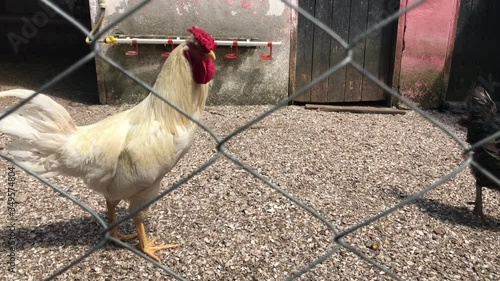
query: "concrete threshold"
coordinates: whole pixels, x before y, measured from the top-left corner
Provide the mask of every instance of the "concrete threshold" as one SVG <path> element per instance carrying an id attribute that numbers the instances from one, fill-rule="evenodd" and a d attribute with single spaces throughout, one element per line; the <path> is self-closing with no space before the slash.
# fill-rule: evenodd
<path id="1" fill-rule="evenodd" d="M 397 114 L 401 115 L 406 114 L 409 110 L 404 110 L 393 108 L 378 107 L 364 106 L 348 106 L 328 105 L 310 104 L 306 104 L 304 109 L 306 109 L 335 112 L 347 112 L 356 113 L 379 114 L 393 114 L 393 115 Z"/>

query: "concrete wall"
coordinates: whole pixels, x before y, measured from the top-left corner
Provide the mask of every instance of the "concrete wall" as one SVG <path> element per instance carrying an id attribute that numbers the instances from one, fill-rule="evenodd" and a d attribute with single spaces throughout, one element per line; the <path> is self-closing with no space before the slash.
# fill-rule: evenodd
<path id="1" fill-rule="evenodd" d="M 268 47 L 250 48 L 239 47 L 240 56 L 233 60 L 226 59 L 224 55 L 231 51 L 229 47 L 218 47 L 216 52 L 217 58 L 216 62 L 217 72 L 210 89 L 208 104 L 259 104 L 274 103 L 288 96 L 290 36 L 290 10 L 279 0 L 178 0 L 174 1 L 152 1 L 112 29 L 106 36 L 119 32 L 124 34 L 147 35 L 188 36 L 187 29 L 194 25 L 206 30 L 217 39 L 225 40 L 239 38 L 257 39 L 263 41 L 283 41 L 281 46 L 273 48 L 273 59 L 266 61 L 260 60 L 259 55 L 270 51 Z M 170 48 L 160 45 L 139 45 L 140 54 L 136 57 L 126 57 L 123 53 L 132 47 L 128 45 L 108 45 L 102 44 L 102 52 L 139 77 L 152 85 L 156 78 L 165 59 L 160 54 Z M 146 96 L 148 92 L 115 69 L 97 59 L 96 64 L 100 93 L 101 103 L 137 102 Z M 139 0 L 116 0 L 108 2 L 104 26 L 141 1 Z M 97 0 L 90 0 L 92 22 L 96 22 L 96 16 L 98 11 Z"/>
<path id="2" fill-rule="evenodd" d="M 400 19 L 398 30 L 398 39 L 395 62 L 395 83 L 402 95 L 426 108 L 437 108 L 444 102 L 448 83 L 459 9 L 460 0 L 432 0 L 425 2 Z M 407 7 L 418 0 L 401 0 L 401 8 Z"/>

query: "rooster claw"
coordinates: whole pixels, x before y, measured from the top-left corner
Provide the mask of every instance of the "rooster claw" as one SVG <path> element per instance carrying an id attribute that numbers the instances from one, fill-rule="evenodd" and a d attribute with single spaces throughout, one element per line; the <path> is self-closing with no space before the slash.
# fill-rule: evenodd
<path id="1" fill-rule="evenodd" d="M 481 219 L 481 221 L 484 225 L 489 227 L 494 226 L 494 222 L 489 219 L 483 214 L 474 212 L 474 215 Z"/>
<path id="2" fill-rule="evenodd" d="M 138 237 L 138 235 L 137 233 L 129 234 L 121 234 L 120 232 L 116 231 L 112 233 L 111 236 L 121 241 L 125 241 L 133 239 L 137 237 Z"/>
<path id="3" fill-rule="evenodd" d="M 482 210 L 477 208 L 474 208 L 473 213 L 476 216 L 482 219 L 482 220 L 486 220 L 486 218 Z"/>
<path id="4" fill-rule="evenodd" d="M 160 262 L 160 260 L 156 255 L 155 253 L 160 250 L 175 248 L 179 247 L 179 245 L 177 244 L 169 244 L 157 246 L 153 246 L 156 240 L 154 237 L 151 241 L 147 241 L 142 247 L 141 244 L 142 243 L 138 243 L 134 246 L 138 249 L 144 252 L 145 254 L 158 262 Z"/>

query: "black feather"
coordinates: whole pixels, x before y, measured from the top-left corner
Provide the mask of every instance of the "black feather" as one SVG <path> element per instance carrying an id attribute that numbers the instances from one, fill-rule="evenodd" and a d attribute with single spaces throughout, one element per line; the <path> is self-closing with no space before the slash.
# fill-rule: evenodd
<path id="1" fill-rule="evenodd" d="M 467 134 L 467 143 L 473 144 L 499 131 L 500 129 L 500 120 L 497 115 L 497 109 L 495 103 L 491 98 L 487 91 L 484 87 L 477 85 L 472 94 L 468 99 L 467 104 L 468 115 Z M 473 158 L 478 164 L 496 177 L 500 179 L 500 137 L 480 147 L 474 149 Z M 500 186 L 483 173 L 473 166 L 471 166 L 472 173 L 476 180 L 476 199 L 474 213 L 483 216 L 482 203 L 482 187 L 484 187 L 496 190 L 500 190 Z"/>

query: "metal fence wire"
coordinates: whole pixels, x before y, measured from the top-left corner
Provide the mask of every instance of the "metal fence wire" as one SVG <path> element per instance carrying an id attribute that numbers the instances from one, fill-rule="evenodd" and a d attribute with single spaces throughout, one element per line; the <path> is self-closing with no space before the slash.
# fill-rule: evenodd
<path id="1" fill-rule="evenodd" d="M 110 230 L 178 188 L 221 158 L 226 157 L 300 207 L 323 223 L 332 233 L 330 249 L 325 253 L 298 271 L 290 275 L 287 280 L 294 280 L 328 259 L 343 248 L 353 253 L 368 263 L 384 272 L 396 280 L 403 280 L 389 268 L 374 259 L 370 258 L 357 248 L 352 246 L 342 239 L 347 235 L 371 224 L 421 197 L 425 194 L 441 185 L 466 169 L 469 165 L 473 165 L 492 179 L 495 183 L 500 184 L 499 180 L 479 166 L 472 158 L 472 150 L 500 136 L 498 132 L 471 146 L 463 141 L 449 129 L 426 113 L 414 104 L 387 85 L 377 79 L 374 75 L 363 69 L 363 66 L 353 60 L 353 49 L 359 42 L 421 4 L 427 0 L 419 0 L 389 16 L 366 30 L 349 43 L 327 26 L 319 21 L 312 15 L 289 1 L 282 0 L 288 7 L 295 10 L 328 34 L 340 44 L 345 51 L 344 59 L 304 87 L 298 90 L 249 122 L 239 127 L 225 137 L 220 136 L 210 128 L 203 123 L 194 119 L 181 109 L 155 92 L 153 88 L 133 75 L 121 66 L 100 52 L 100 45 L 97 40 L 115 25 L 140 9 L 150 1 L 145 0 L 130 8 L 115 20 L 107 25 L 102 27 L 99 32 L 93 34 L 73 18 L 56 5 L 47 0 L 40 0 L 70 22 L 92 40 L 93 50 L 88 54 L 39 88 L 30 96 L 6 111 L 0 116 L 1 120 L 27 103 L 38 94 L 51 87 L 89 61 L 97 57 L 105 61 L 155 95 L 197 124 L 213 138 L 217 152 L 212 158 L 161 193 L 154 199 L 111 225 L 106 222 L 93 210 L 62 189 L 22 165 L 4 153 L 0 153 L 0 157 L 14 164 L 53 189 L 93 216 L 95 220 L 102 225 L 104 237 L 100 241 L 84 254 L 51 274 L 46 280 L 52 280 L 77 264 L 110 242 L 117 243 L 150 262 L 160 269 L 165 271 L 178 280 L 188 280 L 177 272 L 162 264 L 152 259 L 130 245 L 110 236 Z M 394 206 L 362 222 L 343 231 L 339 230 L 333 221 L 328 220 L 321 214 L 278 186 L 270 179 L 264 176 L 229 152 L 224 146 L 228 141 L 273 113 L 326 79 L 335 72 L 347 65 L 351 66 L 380 87 L 443 131 L 463 148 L 464 160 L 462 164 L 430 185 L 425 187 L 419 192 L 407 197 Z"/>

